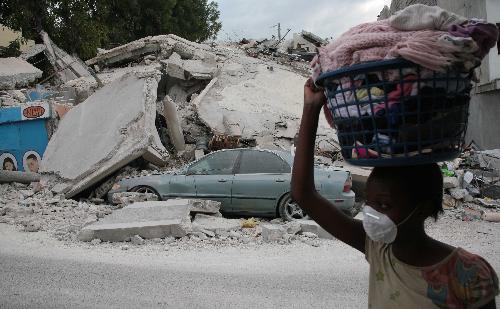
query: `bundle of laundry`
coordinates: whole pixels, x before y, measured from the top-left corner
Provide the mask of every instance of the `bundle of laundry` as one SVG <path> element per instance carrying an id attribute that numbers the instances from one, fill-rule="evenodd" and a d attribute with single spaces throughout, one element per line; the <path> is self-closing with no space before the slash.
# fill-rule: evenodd
<path id="1" fill-rule="evenodd" d="M 327 45 L 318 49 L 318 54 L 311 63 L 313 70 L 313 79 L 316 80 L 322 73 L 334 71 L 340 68 L 366 62 L 398 58 L 404 58 L 432 71 L 444 72 L 448 68 L 452 67 L 467 72 L 480 65 L 482 59 L 496 43 L 499 38 L 498 27 L 483 20 L 465 18 L 435 6 L 428 6 L 420 4 L 415 4 L 404 9 L 388 19 L 379 21 L 361 24 L 352 28 L 338 38 Z"/>
<path id="2" fill-rule="evenodd" d="M 461 145 L 466 127 L 472 71 L 481 64 L 482 60 L 499 39 L 499 32 L 496 26 L 481 20 L 465 18 L 437 7 L 418 4 L 407 7 L 387 20 L 362 24 L 351 29 L 336 40 L 321 48 L 312 63 L 314 81 L 323 73 L 336 71 L 335 78 L 321 81 L 327 90 L 328 102 L 325 106 L 325 114 L 330 125 L 337 128 L 344 157 L 348 159 L 405 157 L 440 151 L 455 150 Z M 404 59 L 407 63 L 386 69 L 377 69 L 375 65 L 366 70 L 361 69 L 351 70 L 350 66 L 366 63 L 378 63 L 391 59 Z"/>

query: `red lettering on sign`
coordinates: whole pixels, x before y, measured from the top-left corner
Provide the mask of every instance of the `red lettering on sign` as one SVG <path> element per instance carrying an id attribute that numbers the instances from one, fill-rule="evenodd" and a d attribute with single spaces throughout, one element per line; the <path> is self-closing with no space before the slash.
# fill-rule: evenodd
<path id="1" fill-rule="evenodd" d="M 26 107 L 23 111 L 23 117 L 31 119 L 38 118 L 44 115 L 45 111 L 45 108 L 41 106 L 28 106 L 30 107 Z"/>

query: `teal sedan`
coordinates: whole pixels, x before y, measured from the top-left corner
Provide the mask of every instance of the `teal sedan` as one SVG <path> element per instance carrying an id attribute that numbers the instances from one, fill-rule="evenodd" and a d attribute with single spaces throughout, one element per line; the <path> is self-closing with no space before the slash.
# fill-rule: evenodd
<path id="1" fill-rule="evenodd" d="M 225 214 L 251 216 L 274 217 L 281 217 L 286 220 L 302 219 L 308 216 L 291 198 L 290 191 L 291 172 L 293 167 L 293 157 L 289 152 L 281 151 L 257 149 L 229 149 L 211 153 L 198 160 L 187 165 L 175 173 L 125 178 L 114 185 L 112 190 L 107 194 L 110 201 L 112 193 L 128 191 L 132 192 L 155 193 L 161 201 L 173 198 L 192 198 L 213 200 L 221 202 L 221 212 Z M 338 168 L 315 167 L 315 176 L 316 188 L 320 194 L 341 209 L 350 214 L 355 200 L 355 194 L 351 189 L 352 181 L 350 173 L 345 170 Z"/>

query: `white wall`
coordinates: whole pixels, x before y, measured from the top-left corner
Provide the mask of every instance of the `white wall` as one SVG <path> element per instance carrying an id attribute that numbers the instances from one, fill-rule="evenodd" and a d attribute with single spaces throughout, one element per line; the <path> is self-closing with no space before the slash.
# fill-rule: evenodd
<path id="1" fill-rule="evenodd" d="M 489 69 L 490 81 L 497 79 L 500 79 L 500 59 L 499 50 L 496 46 L 490 51 L 489 58 Z M 486 0 L 487 20 L 493 24 L 500 23 L 500 0 Z"/>
<path id="2" fill-rule="evenodd" d="M 21 32 L 12 31 L 12 30 L 0 24 L 0 47 L 7 47 L 12 41 L 17 39 L 21 37 Z M 20 50 L 22 51 L 27 49 L 35 44 L 34 41 L 30 40 L 25 43 L 24 43 L 20 46 Z"/>

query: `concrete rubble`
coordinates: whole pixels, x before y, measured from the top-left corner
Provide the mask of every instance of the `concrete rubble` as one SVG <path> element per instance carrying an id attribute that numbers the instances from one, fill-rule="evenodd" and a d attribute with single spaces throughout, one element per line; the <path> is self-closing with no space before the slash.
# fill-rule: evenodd
<path id="1" fill-rule="evenodd" d="M 12 58 L 0 58 L 0 90 L 7 90 L 14 89 L 27 86 L 37 80 L 37 79 L 42 77 L 43 72 L 24 60 L 19 58 Z"/>
<path id="2" fill-rule="evenodd" d="M 482 151 L 476 150 L 472 148 L 463 153 L 461 157 L 451 162 L 446 162 L 442 164 L 445 194 L 444 193 L 443 206 L 446 214 L 454 216 L 458 219 L 465 221 L 483 220 L 495 222 L 495 218 L 500 214 L 500 167 L 496 164 L 500 158 L 500 151 L 496 150 Z"/>
<path id="3" fill-rule="evenodd" d="M 174 35 L 164 35 L 144 38 L 109 50 L 100 50 L 97 56 L 85 63 L 61 50 L 42 32 L 43 44 L 36 45 L 11 62 L 26 61 L 33 63 L 45 58 L 52 69 L 38 74 L 24 86 L 42 78 L 42 84 L 35 89 L 13 89 L 22 86 L 16 83 L 0 93 L 1 107 L 16 106 L 36 101 L 51 102 L 58 119 L 48 124 L 52 127 L 49 143 L 40 165 L 41 179 L 6 178 L 5 173 L 0 174 L 9 183 L 0 185 L 0 223 L 16 224 L 26 232 L 47 231 L 62 241 L 86 240 L 92 247 L 108 241 L 129 242 L 120 246 L 124 250 L 150 243 L 164 244 L 166 249 L 176 246 L 190 248 L 206 245 L 217 246 L 247 246 L 301 242 L 316 248 L 333 237 L 311 219 L 284 222 L 279 219 L 226 219 L 219 213 L 221 203 L 195 199 L 158 201 L 155 194 L 131 192 L 114 194 L 111 201 L 105 201 L 106 194 L 116 181 L 124 177 L 144 176 L 169 171 L 215 150 L 240 147 L 273 147 L 292 151 L 296 140 L 302 109 L 303 85 L 309 74 L 308 64 L 304 60 L 323 39 L 304 31 L 288 41 L 280 40 L 248 41 L 243 44 L 223 44 L 212 46 L 191 42 Z M 469 150 L 458 160 L 444 163 L 445 213 L 461 220 L 483 220 L 496 222 L 500 208 L 500 154 L 498 150 L 482 151 Z M 361 198 L 371 169 L 350 166 L 341 161 L 336 135 L 321 115 L 317 143 L 317 164 L 342 166 L 351 171 L 357 197 Z"/>
<path id="4" fill-rule="evenodd" d="M 8 184 L 0 184 L 0 223 L 5 223 L 19 226 L 23 230 L 31 232 L 42 231 L 46 231 L 52 234 L 56 239 L 67 241 L 73 241 L 77 240 L 77 234 L 84 225 L 97 221 L 100 218 L 112 213 L 114 208 L 109 205 L 101 205 L 93 203 L 89 201 L 78 201 L 67 199 L 60 195 L 55 194 L 50 190 L 43 186 L 38 182 L 29 184 L 14 183 Z"/>
<path id="5" fill-rule="evenodd" d="M 25 100 L 52 101 L 54 110 L 66 115 L 64 120 L 58 119 L 51 124 L 50 139 L 41 163 L 40 172 L 49 177 L 57 192 L 71 198 L 93 189 L 93 198 L 103 198 L 112 185 L 112 179 L 119 169 L 141 158 L 159 168 L 186 163 L 211 151 L 227 148 L 257 146 L 290 149 L 297 134 L 301 111 L 301 92 L 308 73 L 296 70 L 292 64 L 274 59 L 249 57 L 238 45 L 226 44 L 211 46 L 188 41 L 175 35 L 163 35 L 145 38 L 108 50 L 100 50 L 97 56 L 85 63 L 66 53 L 54 44 L 46 32 L 41 32 L 42 44 L 38 44 L 23 53 L 21 58 L 33 63 L 45 62 L 51 68 L 43 73 L 43 82 L 50 81 L 51 86 L 37 86 L 36 91 L 27 90 L 5 93 L 1 105 L 18 105 Z M 318 134 L 318 148 L 327 155 L 336 155 L 338 151 L 335 133 L 322 117 Z M 314 35 L 303 32 L 300 37 L 314 38 Z M 94 190 L 99 185 L 99 191 Z"/>
<path id="6" fill-rule="evenodd" d="M 158 201 L 158 197 L 156 194 L 152 193 L 127 192 L 117 192 L 119 193 L 114 193 L 112 197 L 111 203 L 117 205 L 121 205 L 118 207 L 123 207 L 134 203 L 150 201 Z"/>

